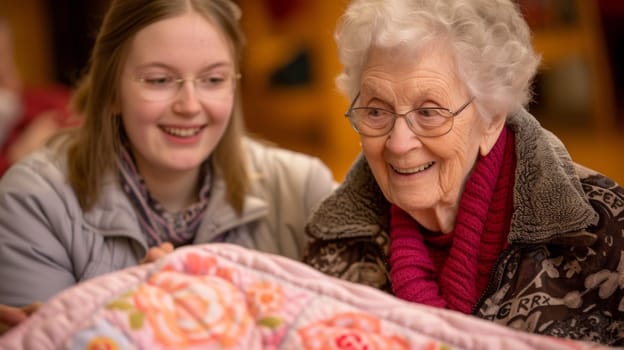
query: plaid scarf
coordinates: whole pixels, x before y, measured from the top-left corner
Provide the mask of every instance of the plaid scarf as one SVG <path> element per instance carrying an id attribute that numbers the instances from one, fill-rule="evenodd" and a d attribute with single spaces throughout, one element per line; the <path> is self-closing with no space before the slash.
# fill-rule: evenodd
<path id="1" fill-rule="evenodd" d="M 122 146 L 121 154 L 119 162 L 120 182 L 123 190 L 134 207 L 143 233 L 147 239 L 149 247 L 153 247 L 165 242 L 170 242 L 176 247 L 192 243 L 206 210 L 210 194 L 211 174 L 210 162 L 206 161 L 202 166 L 202 174 L 204 178 L 204 182 L 198 194 L 198 201 L 189 207 L 177 213 L 170 213 L 155 199 L 151 195 L 136 167 L 133 157 L 127 147 Z"/>

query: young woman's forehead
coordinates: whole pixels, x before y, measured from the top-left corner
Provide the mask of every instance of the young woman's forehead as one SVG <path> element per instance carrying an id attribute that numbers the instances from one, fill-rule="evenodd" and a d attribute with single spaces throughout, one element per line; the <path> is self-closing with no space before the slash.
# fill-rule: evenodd
<path id="1" fill-rule="evenodd" d="M 233 65 L 233 56 L 230 42 L 217 25 L 197 13 L 189 13 L 166 19 L 153 23 L 139 31 L 132 40 L 129 50 L 128 60 L 130 65 L 144 65 L 153 62 L 160 62 L 161 64 L 175 66 L 179 64 L 188 65 L 207 65 L 226 64 Z"/>

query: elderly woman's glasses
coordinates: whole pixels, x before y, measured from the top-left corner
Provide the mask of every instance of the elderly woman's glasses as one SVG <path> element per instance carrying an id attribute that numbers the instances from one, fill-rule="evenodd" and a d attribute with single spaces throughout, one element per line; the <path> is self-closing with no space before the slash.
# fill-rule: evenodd
<path id="1" fill-rule="evenodd" d="M 466 107 L 470 105 L 474 98 L 472 97 L 458 109 L 454 112 L 448 109 L 439 107 L 428 107 L 415 109 L 403 114 L 396 113 L 392 111 L 375 107 L 354 107 L 356 102 L 359 97 L 359 92 L 345 115 L 349 120 L 353 128 L 362 136 L 373 137 L 383 136 L 389 133 L 393 129 L 396 119 L 401 117 L 405 118 L 407 124 L 409 128 L 415 135 L 423 137 L 434 137 L 441 136 L 447 133 L 452 129 L 454 117 L 461 113 Z"/>
<path id="2" fill-rule="evenodd" d="M 232 96 L 238 79 L 240 79 L 240 74 L 228 73 L 211 73 L 191 79 L 186 79 L 173 76 L 166 74 L 154 74 L 135 77 L 133 80 L 138 83 L 140 96 L 148 101 L 166 101 L 174 99 L 178 94 L 185 82 L 189 81 L 193 83 L 197 97 L 204 99 L 223 99 Z"/>

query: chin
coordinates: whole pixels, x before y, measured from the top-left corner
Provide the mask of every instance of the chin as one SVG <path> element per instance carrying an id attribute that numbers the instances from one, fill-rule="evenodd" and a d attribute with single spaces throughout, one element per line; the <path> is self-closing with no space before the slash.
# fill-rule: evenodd
<path id="1" fill-rule="evenodd" d="M 419 211 L 426 210 L 430 209 L 436 205 L 439 201 L 435 199 L 420 195 L 415 194 L 407 198 L 396 198 L 396 200 L 392 202 L 406 211 Z"/>
<path id="2" fill-rule="evenodd" d="M 193 159 L 181 160 L 179 159 L 174 162 L 169 162 L 166 166 L 172 170 L 177 171 L 186 171 L 193 170 L 198 168 L 202 165 L 203 161 L 203 159 Z"/>

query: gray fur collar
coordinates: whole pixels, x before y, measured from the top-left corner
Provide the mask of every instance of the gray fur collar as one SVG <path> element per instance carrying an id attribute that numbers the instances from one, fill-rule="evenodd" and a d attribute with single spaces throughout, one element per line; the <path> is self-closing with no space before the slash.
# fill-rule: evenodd
<path id="1" fill-rule="evenodd" d="M 564 234 L 577 233 L 581 235 L 587 226 L 597 223 L 598 217 L 585 197 L 574 164 L 561 141 L 548 131 L 542 128 L 538 121 L 526 111 L 522 111 L 508 118 L 507 124 L 515 136 L 517 159 L 514 194 L 514 209 L 509 237 L 510 241 L 531 243 L 546 240 L 555 240 Z M 375 235 L 381 231 L 387 231 L 389 206 L 375 181 L 364 157 L 359 155 L 342 184 L 314 213 L 307 227 L 308 233 L 315 238 L 328 239 Z"/>

